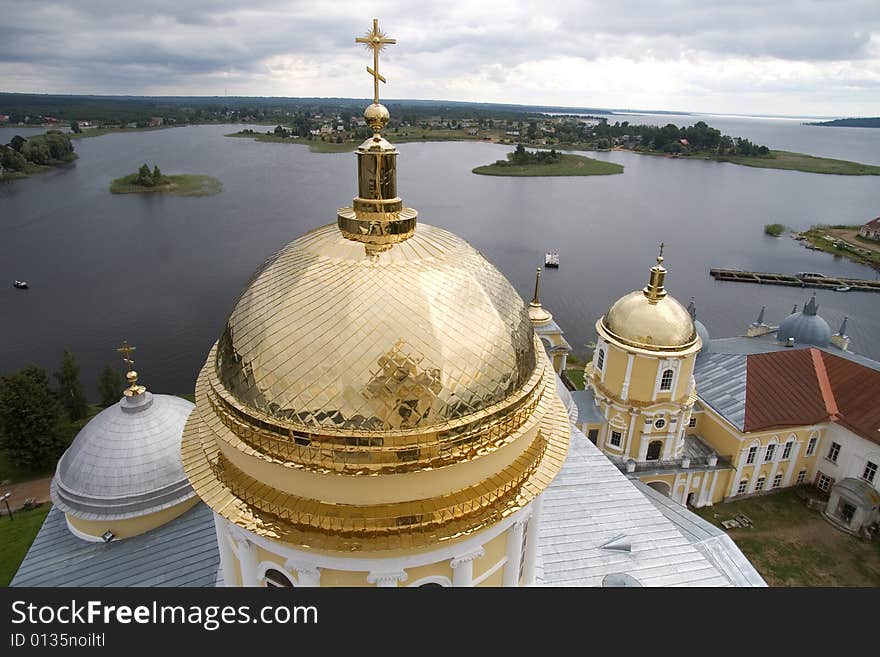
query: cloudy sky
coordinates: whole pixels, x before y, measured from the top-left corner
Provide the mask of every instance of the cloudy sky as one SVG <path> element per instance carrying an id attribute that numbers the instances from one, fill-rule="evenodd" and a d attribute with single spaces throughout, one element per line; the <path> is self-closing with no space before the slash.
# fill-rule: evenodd
<path id="1" fill-rule="evenodd" d="M 399 45 L 387 47 L 379 70 L 389 79 L 382 92 L 388 97 L 714 112 L 832 116 L 880 116 L 880 0 L 546 0 L 535 2 L 482 0 L 335 2 L 296 2 L 249 0 L 0 0 L 0 91 L 145 95 L 370 96 L 372 83 L 363 69 L 370 55 L 353 40 L 368 30 L 374 16 Z"/>

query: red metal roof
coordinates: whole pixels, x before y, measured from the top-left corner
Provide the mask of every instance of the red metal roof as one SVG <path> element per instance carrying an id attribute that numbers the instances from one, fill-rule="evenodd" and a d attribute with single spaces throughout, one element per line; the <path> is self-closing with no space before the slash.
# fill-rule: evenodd
<path id="1" fill-rule="evenodd" d="M 871 220 L 865 223 L 864 226 L 871 229 L 880 229 L 880 217 Z"/>
<path id="2" fill-rule="evenodd" d="M 748 355 L 746 377 L 746 402 L 744 428 L 746 432 L 812 424 L 825 421 L 835 421 L 868 440 L 880 444 L 880 372 L 838 356 L 813 348 Z"/>

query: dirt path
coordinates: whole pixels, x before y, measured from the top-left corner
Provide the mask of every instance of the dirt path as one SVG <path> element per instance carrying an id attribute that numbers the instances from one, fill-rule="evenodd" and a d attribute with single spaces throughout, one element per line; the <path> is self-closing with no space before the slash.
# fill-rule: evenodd
<path id="1" fill-rule="evenodd" d="M 0 489 L 0 496 L 8 492 L 11 494 L 8 501 L 13 513 L 22 507 L 25 501 L 30 498 L 34 498 L 39 503 L 50 501 L 49 491 L 50 487 L 51 477 L 43 478 L 9 485 Z M 0 515 L 6 515 L 6 504 L 0 504 Z"/>

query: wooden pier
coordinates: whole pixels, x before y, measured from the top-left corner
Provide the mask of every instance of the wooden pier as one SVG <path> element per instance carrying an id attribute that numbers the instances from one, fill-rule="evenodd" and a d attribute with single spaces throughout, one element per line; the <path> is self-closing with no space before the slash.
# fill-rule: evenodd
<path id="1" fill-rule="evenodd" d="M 852 291 L 867 291 L 880 292 L 880 280 L 872 280 L 841 277 L 821 276 L 806 274 L 799 276 L 785 274 L 728 269 L 712 268 L 709 274 L 718 281 L 741 282 L 809 288 L 814 288 L 834 290 L 838 288 L 848 287 Z"/>

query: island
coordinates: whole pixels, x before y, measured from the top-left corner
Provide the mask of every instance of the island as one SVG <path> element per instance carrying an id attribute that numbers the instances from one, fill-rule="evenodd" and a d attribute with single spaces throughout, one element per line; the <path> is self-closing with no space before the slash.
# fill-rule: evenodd
<path id="1" fill-rule="evenodd" d="M 602 161 L 578 155 L 560 153 L 554 149 L 549 150 L 529 151 L 520 143 L 513 152 L 507 154 L 507 160 L 498 160 L 492 164 L 473 168 L 472 173 L 483 175 L 508 176 L 576 176 L 609 175 L 623 173 L 624 167 L 616 163 Z"/>
<path id="2" fill-rule="evenodd" d="M 0 180 L 9 180 L 27 177 L 31 174 L 49 170 L 54 167 L 69 163 L 78 158 L 69 136 L 57 130 L 50 130 L 45 133 L 27 138 L 16 135 L 5 145 L 0 145 Z"/>
<path id="3" fill-rule="evenodd" d="M 168 193 L 179 196 L 197 197 L 212 195 L 222 191 L 222 182 L 208 175 L 198 174 L 163 175 L 157 165 L 151 170 L 145 162 L 137 172 L 113 180 L 110 185 L 110 192 L 116 194 L 145 193 Z"/>
<path id="4" fill-rule="evenodd" d="M 863 117 L 861 118 L 847 118 L 837 119 L 821 122 L 806 123 L 805 125 L 825 127 L 849 127 L 872 128 L 880 128 L 880 117 Z"/>

